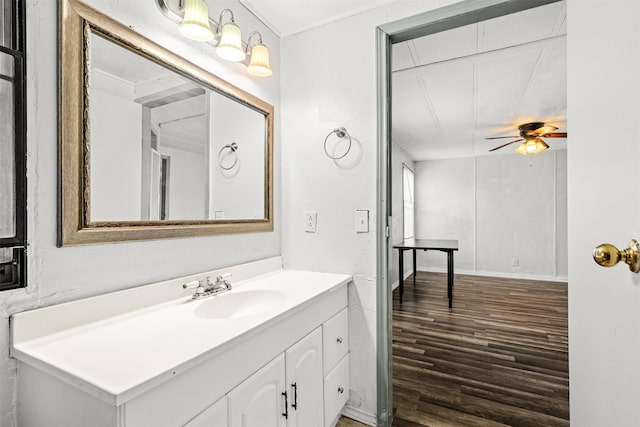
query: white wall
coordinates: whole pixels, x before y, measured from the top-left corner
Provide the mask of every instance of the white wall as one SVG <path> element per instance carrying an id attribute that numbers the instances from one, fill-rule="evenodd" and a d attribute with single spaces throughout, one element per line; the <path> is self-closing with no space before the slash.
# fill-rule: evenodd
<path id="1" fill-rule="evenodd" d="M 90 98 L 91 102 L 90 120 L 91 150 L 90 164 L 91 200 L 91 221 L 111 221 L 136 220 L 140 219 L 141 193 L 141 169 L 142 107 L 132 100 L 133 87 L 119 79 L 115 79 L 101 73 L 96 73 L 92 78 Z M 106 116 L 110 120 L 103 120 Z"/>
<path id="2" fill-rule="evenodd" d="M 208 1 L 212 17 L 225 7 L 232 7 L 238 24 L 243 28 L 259 30 L 270 49 L 274 76 L 267 78 L 255 78 L 245 73 L 243 65 L 218 61 L 212 47 L 185 40 L 180 37 L 176 26 L 164 18 L 152 2 L 133 0 L 100 0 L 100 8 L 135 30 L 188 58 L 224 79 L 276 106 L 275 205 L 275 232 L 249 234 L 56 248 L 57 189 L 57 75 L 57 2 L 48 0 L 27 0 L 28 176 L 28 279 L 28 289 L 2 292 L 0 297 L 0 423 L 2 427 L 15 427 L 15 397 L 16 363 L 8 357 L 9 338 L 8 317 L 13 313 L 32 308 L 104 293 L 170 278 L 277 255 L 281 253 L 279 198 L 279 112 L 280 96 L 279 39 L 236 1 Z"/>
<path id="3" fill-rule="evenodd" d="M 416 200 L 415 207 L 416 237 L 423 239 L 458 239 L 460 251 L 454 255 L 456 273 L 465 270 L 473 271 L 475 262 L 474 250 L 475 246 L 475 158 L 462 158 L 461 159 L 422 161 L 416 162 L 415 188 Z M 420 270 L 430 270 L 436 268 L 446 268 L 446 255 L 441 252 L 430 252 L 418 251 L 416 261 Z"/>
<path id="4" fill-rule="evenodd" d="M 211 121 L 210 199 L 210 217 L 214 218 L 214 211 L 223 211 L 225 219 L 241 219 L 264 218 L 264 180 L 266 151 L 264 145 L 266 137 L 265 115 L 214 92 L 211 98 L 211 110 L 213 114 Z M 239 146 L 236 152 L 238 163 L 230 171 L 220 167 L 218 154 L 221 148 L 233 142 Z M 220 159 L 225 167 L 230 167 L 233 162 L 233 156 L 227 148 Z"/>
<path id="5" fill-rule="evenodd" d="M 531 156 L 522 156 L 518 154 L 416 162 L 416 234 L 418 238 L 459 239 L 460 250 L 455 256 L 456 271 L 460 273 L 520 277 L 537 279 L 566 280 L 567 259 L 566 172 L 566 149 Z M 446 259 L 445 254 L 434 252 L 418 252 L 417 263 L 421 270 L 446 271 Z M 518 260 L 518 266 L 511 265 L 514 258 Z"/>
<path id="6" fill-rule="evenodd" d="M 392 167 L 391 174 L 392 196 L 391 235 L 389 242 L 389 276 L 394 287 L 399 280 L 398 272 L 399 270 L 399 256 L 398 251 L 393 249 L 392 246 L 402 241 L 404 237 L 404 220 L 403 211 L 404 207 L 403 198 L 403 165 L 406 165 L 415 172 L 416 167 L 415 163 L 404 150 L 394 143 L 392 146 Z M 410 256 L 405 256 L 403 260 L 403 273 L 405 277 L 413 271 L 412 260 Z"/>
<path id="7" fill-rule="evenodd" d="M 354 274 L 356 284 L 350 288 L 351 397 L 349 403 L 349 414 L 373 422 L 376 409 L 376 338 L 375 252 L 376 120 L 375 37 L 376 26 L 448 4 L 454 1 L 397 2 L 282 39 L 282 80 L 283 253 L 287 267 Z M 359 141 L 354 147 L 354 159 L 347 159 L 343 162 L 334 162 L 324 155 L 323 142 L 327 134 L 337 126 L 344 126 Z M 371 211 L 369 233 L 357 234 L 354 230 L 354 209 L 367 209 Z M 317 233 L 304 233 L 303 223 L 305 211 L 316 211 L 318 215 Z"/>

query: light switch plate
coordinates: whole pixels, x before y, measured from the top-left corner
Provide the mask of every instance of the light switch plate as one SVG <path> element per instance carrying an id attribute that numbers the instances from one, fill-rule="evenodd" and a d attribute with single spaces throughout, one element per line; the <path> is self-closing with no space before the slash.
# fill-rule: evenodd
<path id="1" fill-rule="evenodd" d="M 355 210 L 355 231 L 358 233 L 369 233 L 369 210 Z"/>

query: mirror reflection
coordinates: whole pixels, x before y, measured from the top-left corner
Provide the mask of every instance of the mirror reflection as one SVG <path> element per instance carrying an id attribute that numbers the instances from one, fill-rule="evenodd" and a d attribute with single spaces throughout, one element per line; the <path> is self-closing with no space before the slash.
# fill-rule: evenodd
<path id="1" fill-rule="evenodd" d="M 264 113 L 160 65 L 105 38 L 93 31 L 89 37 L 89 83 L 88 88 L 90 151 L 89 177 L 90 187 L 90 208 L 89 217 L 91 222 L 265 219 L 266 185 L 265 177 L 267 125 Z"/>

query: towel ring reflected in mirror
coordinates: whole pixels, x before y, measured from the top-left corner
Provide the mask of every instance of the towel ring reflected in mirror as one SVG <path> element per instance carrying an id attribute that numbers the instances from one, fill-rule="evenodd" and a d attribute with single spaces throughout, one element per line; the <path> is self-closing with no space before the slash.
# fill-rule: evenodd
<path id="1" fill-rule="evenodd" d="M 219 151 L 218 156 L 218 163 L 221 169 L 228 171 L 233 169 L 237 164 L 239 159 L 237 154 L 238 146 L 236 142 L 223 146 Z M 223 159 L 228 156 L 233 156 L 233 163 L 229 166 L 225 166 L 223 163 Z"/>
<path id="2" fill-rule="evenodd" d="M 343 127 L 339 127 L 330 132 L 325 138 L 324 143 L 324 149 L 325 153 L 330 159 L 334 160 L 338 160 L 343 158 L 347 156 L 351 149 L 352 145 L 352 140 L 350 135 L 347 130 Z M 327 147 L 327 143 L 329 139 L 332 134 L 334 134 L 340 139 L 348 138 L 348 145 L 345 151 L 342 155 L 338 156 L 332 156 L 328 151 Z"/>

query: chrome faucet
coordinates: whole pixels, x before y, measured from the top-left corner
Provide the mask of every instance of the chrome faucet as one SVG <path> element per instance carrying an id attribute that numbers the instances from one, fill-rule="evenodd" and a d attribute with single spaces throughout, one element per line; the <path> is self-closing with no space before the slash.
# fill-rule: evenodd
<path id="1" fill-rule="evenodd" d="M 183 289 L 195 288 L 195 292 L 192 297 L 192 299 L 199 299 L 226 292 L 232 289 L 232 286 L 226 278 L 231 277 L 232 273 L 228 273 L 216 277 L 216 281 L 212 284 L 209 277 L 204 280 L 196 280 L 182 285 Z"/>
<path id="2" fill-rule="evenodd" d="M 216 277 L 216 281 L 214 285 L 217 289 L 227 290 L 227 291 L 232 289 L 231 283 L 226 279 L 232 276 L 232 273 L 228 273 Z"/>

